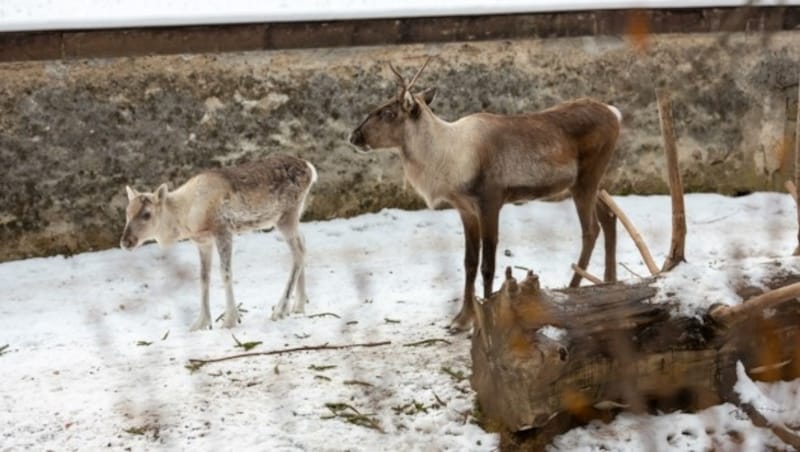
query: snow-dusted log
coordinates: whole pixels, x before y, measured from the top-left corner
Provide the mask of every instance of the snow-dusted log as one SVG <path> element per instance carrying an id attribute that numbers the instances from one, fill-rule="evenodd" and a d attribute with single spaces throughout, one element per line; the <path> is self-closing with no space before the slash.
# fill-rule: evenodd
<path id="1" fill-rule="evenodd" d="M 501 431 L 505 447 L 537 450 L 550 442 L 552 437 L 590 419 L 608 419 L 621 410 L 645 412 L 700 409 L 726 401 L 736 401 L 731 391 L 736 380 L 736 363 L 741 360 L 753 380 L 793 379 L 800 376 L 800 303 L 794 301 L 800 293 L 800 278 L 794 266 L 777 261 L 745 264 L 729 263 L 731 279 L 748 272 L 761 275 L 759 283 L 743 276 L 731 284 L 744 302 L 734 307 L 715 305 L 699 316 L 679 315 L 675 309 L 681 299 L 681 290 L 661 289 L 657 279 L 672 277 L 668 274 L 631 283 L 617 283 L 552 291 L 540 289 L 537 277 L 531 273 L 518 283 L 508 269 L 503 287 L 478 307 L 482 327 L 472 337 L 473 372 L 471 382 L 486 420 Z"/>

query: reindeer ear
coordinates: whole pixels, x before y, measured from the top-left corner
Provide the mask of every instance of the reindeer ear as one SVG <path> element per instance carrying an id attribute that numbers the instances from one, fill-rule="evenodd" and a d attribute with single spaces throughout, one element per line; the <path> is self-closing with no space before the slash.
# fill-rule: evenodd
<path id="1" fill-rule="evenodd" d="M 421 95 L 426 105 L 430 105 L 434 99 L 436 94 L 436 88 L 428 88 L 421 93 Z"/>
<path id="2" fill-rule="evenodd" d="M 136 197 L 138 194 L 138 192 L 130 187 L 126 185 L 126 189 L 127 195 L 129 201 Z"/>
<path id="3" fill-rule="evenodd" d="M 413 96 L 410 92 L 406 90 L 403 94 L 402 107 L 405 112 L 411 112 L 417 105 L 417 103 Z"/>
<path id="4" fill-rule="evenodd" d="M 168 187 L 166 183 L 164 183 L 160 185 L 156 191 L 155 196 L 156 202 L 160 204 L 161 203 L 165 200 L 168 193 Z"/>

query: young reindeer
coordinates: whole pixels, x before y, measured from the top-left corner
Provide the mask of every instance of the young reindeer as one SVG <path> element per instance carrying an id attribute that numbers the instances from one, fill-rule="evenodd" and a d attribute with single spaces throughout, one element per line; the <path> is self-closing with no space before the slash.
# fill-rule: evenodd
<path id="1" fill-rule="evenodd" d="M 215 244 L 220 258 L 221 271 L 226 293 L 226 308 L 223 327 L 232 328 L 239 320 L 239 313 L 233 296 L 231 262 L 233 234 L 276 226 L 285 238 L 292 252 L 293 264 L 289 280 L 278 304 L 273 310 L 272 319 L 276 320 L 288 314 L 290 297 L 296 292 L 294 312 L 301 313 L 307 300 L 305 285 L 304 256 L 304 241 L 298 227 L 306 198 L 317 177 L 316 171 L 310 162 L 289 156 L 274 156 L 261 161 L 233 167 L 208 170 L 196 175 L 171 193 L 164 183 L 153 193 L 140 193 L 126 186 L 129 202 L 126 212 L 126 223 L 120 242 L 122 248 L 130 250 L 153 238 L 163 247 L 177 240 L 190 238 L 198 246 L 200 258 L 201 294 L 201 311 L 191 330 L 211 328 L 209 301 L 209 278 L 212 250 Z"/>
<path id="2" fill-rule="evenodd" d="M 394 67 L 389 65 L 398 79 L 399 93 L 370 113 L 351 135 L 350 142 L 361 149 L 400 148 L 405 177 L 431 208 L 445 200 L 457 209 L 462 220 L 465 237 L 465 267 L 466 279 L 462 306 L 452 325 L 457 328 L 466 328 L 473 317 L 474 285 L 482 245 L 481 269 L 485 299 L 492 293 L 500 209 L 506 203 L 537 198 L 571 190 L 582 230 L 582 246 L 577 266 L 586 269 L 599 232 L 598 218 L 604 234 L 605 248 L 605 281 L 616 280 L 616 245 L 615 216 L 597 199 L 598 187 L 613 153 L 620 128 L 621 113 L 615 107 L 589 99 L 570 101 L 540 112 L 514 115 L 479 113 L 466 116 L 453 122 L 447 122 L 435 115 L 429 107 L 435 95 L 435 88 L 412 94 L 411 89 L 429 62 L 430 57 L 408 83 Z M 569 284 L 573 288 L 580 284 L 581 276 L 576 273 Z"/>

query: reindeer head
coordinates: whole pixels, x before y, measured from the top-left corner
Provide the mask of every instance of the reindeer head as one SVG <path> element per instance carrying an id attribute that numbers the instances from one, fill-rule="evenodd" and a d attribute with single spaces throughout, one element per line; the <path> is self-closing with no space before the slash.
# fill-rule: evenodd
<path id="1" fill-rule="evenodd" d="M 129 250 L 135 248 L 145 241 L 157 238 L 161 226 L 160 221 L 162 209 L 168 192 L 167 184 L 163 184 L 153 193 L 140 193 L 128 186 L 126 188 L 129 203 L 126 209 L 126 224 L 120 242 L 121 248 Z"/>
<path id="2" fill-rule="evenodd" d="M 430 60 L 429 57 L 408 84 L 400 73 L 390 64 L 390 68 L 396 76 L 399 90 L 396 96 L 371 112 L 364 120 L 352 133 L 349 141 L 358 148 L 363 150 L 398 147 L 402 147 L 404 143 L 404 133 L 407 123 L 419 119 L 423 103 L 429 105 L 435 96 L 435 88 L 430 88 L 420 93 L 412 94 L 411 89 Z"/>

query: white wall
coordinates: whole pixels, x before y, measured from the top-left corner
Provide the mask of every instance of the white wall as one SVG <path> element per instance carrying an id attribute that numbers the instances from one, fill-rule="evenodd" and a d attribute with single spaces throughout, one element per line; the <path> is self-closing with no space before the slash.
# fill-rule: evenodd
<path id="1" fill-rule="evenodd" d="M 65 29 L 79 29 L 234 23 L 302 21 L 371 18 L 387 18 L 544 12 L 609 9 L 714 7 L 741 6 L 745 0 L 438 0 L 410 0 L 400 1 L 378 0 L 0 0 L 0 31 L 23 31 Z M 756 0 L 755 5 L 800 5 L 800 0 Z"/>

